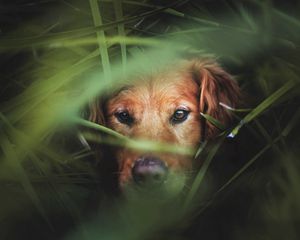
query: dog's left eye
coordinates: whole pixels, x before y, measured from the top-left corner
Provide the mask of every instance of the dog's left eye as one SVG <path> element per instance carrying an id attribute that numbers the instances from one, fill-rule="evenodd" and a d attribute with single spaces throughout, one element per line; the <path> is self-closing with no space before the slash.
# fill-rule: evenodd
<path id="1" fill-rule="evenodd" d="M 179 110 L 176 110 L 173 114 L 171 118 L 171 122 L 174 124 L 180 123 L 186 120 L 190 112 L 186 110 L 182 109 L 177 109 Z"/>
<path id="2" fill-rule="evenodd" d="M 127 125 L 131 125 L 132 124 L 134 120 L 132 116 L 130 115 L 128 111 L 122 111 L 115 113 L 115 117 L 117 118 L 119 122 Z"/>

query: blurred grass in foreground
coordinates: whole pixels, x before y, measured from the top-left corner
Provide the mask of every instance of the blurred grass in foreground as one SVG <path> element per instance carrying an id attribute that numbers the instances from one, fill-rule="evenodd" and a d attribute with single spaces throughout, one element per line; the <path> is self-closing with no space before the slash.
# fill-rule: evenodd
<path id="1" fill-rule="evenodd" d="M 0 40 L 0 50 L 4 57 L 3 64 L 0 142 L 1 150 L 0 173 L 1 195 L 0 206 L 1 238 L 6 239 L 11 236 L 22 237 L 22 224 L 37 226 L 46 230 L 43 234 L 53 239 L 57 232 L 66 232 L 68 228 L 60 226 L 60 214 L 79 229 L 69 238 L 74 239 L 98 239 L 163 239 L 170 238 L 195 239 L 197 235 L 183 234 L 202 214 L 234 189 L 236 185 L 255 196 L 244 225 L 235 224 L 227 232 L 232 238 L 297 239 L 298 235 L 297 223 L 300 217 L 299 184 L 299 120 L 300 116 L 299 99 L 299 16 L 286 13 L 270 1 L 243 1 L 236 3 L 225 1 L 220 6 L 191 1 L 168 1 L 163 4 L 133 1 L 89 1 L 89 2 L 57 3 L 61 18 L 45 15 L 24 23 L 15 30 L 10 29 Z M 225 138 L 221 135 L 214 144 L 208 143 L 199 149 L 198 154 L 204 162 L 187 194 L 172 201 L 166 195 L 166 200 L 153 201 L 157 196 L 127 202 L 117 201 L 105 211 L 106 205 L 100 206 L 99 216 L 87 222 L 85 218 L 85 205 L 98 183 L 96 173 L 85 157 L 94 153 L 79 144 L 77 137 L 80 125 L 90 128 L 96 127 L 85 123 L 80 114 L 93 98 L 111 91 L 138 69 L 143 72 L 153 71 L 182 54 L 214 54 L 236 77 L 241 87 L 250 97 L 250 112 L 236 113 L 239 124 L 232 129 L 236 140 L 243 146 L 240 154 L 243 160 L 237 164 L 238 168 L 218 186 L 206 185 L 205 180 Z M 130 147 L 172 152 L 175 146 L 162 146 L 156 143 L 140 143 L 137 147 L 133 140 Z M 111 144 L 124 144 L 116 141 L 123 137 L 103 128 L 97 130 L 104 131 L 114 137 Z M 35 3 L 33 7 L 47 10 L 47 3 Z M 299 5 L 287 4 L 290 11 L 299 9 Z M 25 58 L 14 66 L 9 60 Z M 218 125 L 210 116 L 205 116 L 208 120 Z M 250 134 L 242 136 L 243 131 Z M 188 151 L 183 148 L 176 151 Z M 236 211 L 235 206 L 230 211 Z"/>

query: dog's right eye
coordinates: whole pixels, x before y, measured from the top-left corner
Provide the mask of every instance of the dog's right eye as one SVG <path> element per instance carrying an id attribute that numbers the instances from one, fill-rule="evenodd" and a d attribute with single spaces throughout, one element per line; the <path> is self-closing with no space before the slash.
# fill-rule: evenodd
<path id="1" fill-rule="evenodd" d="M 134 121 L 133 117 L 127 112 L 129 111 L 122 111 L 115 113 L 115 116 L 120 123 L 128 125 L 131 125 Z"/>

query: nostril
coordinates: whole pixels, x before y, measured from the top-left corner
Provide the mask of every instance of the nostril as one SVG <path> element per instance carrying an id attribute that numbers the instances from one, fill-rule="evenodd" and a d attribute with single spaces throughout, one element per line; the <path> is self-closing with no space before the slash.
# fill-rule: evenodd
<path id="1" fill-rule="evenodd" d="M 145 157 L 136 161 L 132 169 L 132 173 L 133 179 L 135 183 L 142 184 L 158 185 L 164 182 L 167 178 L 168 169 L 165 163 L 159 159 L 157 158 L 149 157 Z"/>

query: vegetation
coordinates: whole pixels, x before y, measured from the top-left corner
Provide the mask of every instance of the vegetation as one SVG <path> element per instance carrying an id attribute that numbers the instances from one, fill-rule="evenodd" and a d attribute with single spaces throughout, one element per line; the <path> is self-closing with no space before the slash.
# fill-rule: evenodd
<path id="1" fill-rule="evenodd" d="M 254 0 L 232 1 L 228 0 L 218 1 L 129 1 L 107 0 L 71 1 L 4 1 L 1 5 L 1 36 L 0 41 L 1 65 L 0 144 L 0 239 L 225 239 L 299 239 L 300 204 L 299 127 L 300 112 L 299 103 L 299 87 L 300 1 L 262 1 Z M 220 105 L 235 113 L 237 124 L 230 129 L 226 129 L 214 142 L 208 142 L 200 146 L 196 157 L 203 159 L 203 165 L 184 194 L 177 198 L 161 197 L 165 201 L 157 200 L 157 196 L 133 197 L 129 202 L 120 197 L 107 196 L 99 190 L 99 179 L 93 163 L 93 152 L 82 140 L 90 136 L 81 132 L 83 128 L 103 132 L 109 137 L 96 140 L 109 145 L 124 145 L 139 149 L 150 149 L 154 151 L 176 151 L 189 154 L 189 149 L 179 149 L 168 145 L 164 146 L 151 142 L 137 142 L 96 124 L 87 121 L 83 113 L 92 99 L 111 91 L 122 82 L 124 74 L 130 74 L 135 68 L 157 68 L 183 53 L 201 55 L 211 54 L 217 56 L 224 67 L 235 76 L 246 96 L 245 105 L 248 109 L 231 109 L 225 105 Z M 222 125 L 210 116 L 203 114 L 206 119 L 222 129 Z"/>

